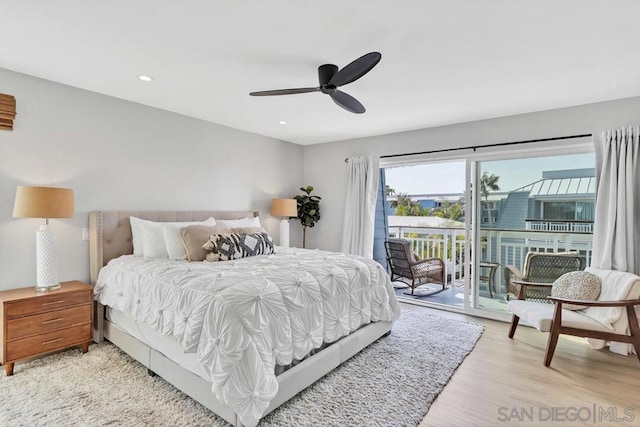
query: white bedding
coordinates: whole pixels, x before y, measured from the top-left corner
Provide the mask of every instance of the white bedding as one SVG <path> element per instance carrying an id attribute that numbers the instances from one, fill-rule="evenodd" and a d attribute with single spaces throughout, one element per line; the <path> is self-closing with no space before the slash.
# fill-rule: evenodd
<path id="1" fill-rule="evenodd" d="M 197 354 L 184 352 L 179 344 L 171 337 L 161 335 L 150 326 L 141 321 L 137 321 L 118 310 L 106 307 L 105 317 L 113 324 L 144 343 L 148 346 L 158 351 L 177 364 L 205 380 L 211 382 L 209 375 L 200 362 Z"/>
<path id="2" fill-rule="evenodd" d="M 275 364 L 287 365 L 323 344 L 333 342 L 372 321 L 392 321 L 398 318 L 400 311 L 389 277 L 379 264 L 372 260 L 339 253 L 279 247 L 277 254 L 213 263 L 194 263 L 166 260 L 147 260 L 134 256 L 124 256 L 113 260 L 101 270 L 95 289 L 96 300 L 150 326 L 164 335 L 172 336 L 185 352 L 196 353 L 210 378 L 216 398 L 235 410 L 244 425 L 255 426 L 279 388 L 275 375 Z"/>

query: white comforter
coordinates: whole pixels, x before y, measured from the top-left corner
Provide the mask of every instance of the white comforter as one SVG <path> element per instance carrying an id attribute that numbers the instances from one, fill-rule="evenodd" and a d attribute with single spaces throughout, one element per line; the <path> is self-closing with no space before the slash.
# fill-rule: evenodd
<path id="1" fill-rule="evenodd" d="M 113 260 L 101 270 L 95 289 L 95 299 L 153 327 L 158 331 L 177 340 L 186 352 L 195 352 L 210 375 L 215 396 L 234 410 L 244 425 L 255 426 L 279 389 L 274 370 L 276 364 L 285 365 L 303 357 L 324 342 L 333 342 L 368 323 L 376 321 L 392 321 L 398 318 L 400 311 L 389 277 L 377 262 L 359 257 L 325 251 L 278 248 L 277 254 L 220 262 L 189 263 L 184 261 L 156 260 L 146 261 L 139 257 L 125 256 Z"/>

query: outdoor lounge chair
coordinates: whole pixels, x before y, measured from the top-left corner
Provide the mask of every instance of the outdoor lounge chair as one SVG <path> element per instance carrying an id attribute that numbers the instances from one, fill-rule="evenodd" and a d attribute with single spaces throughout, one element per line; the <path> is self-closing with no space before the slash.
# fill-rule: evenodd
<path id="1" fill-rule="evenodd" d="M 412 250 L 410 240 L 391 238 L 384 242 L 387 255 L 387 260 L 391 269 L 391 281 L 398 279 L 408 284 L 411 288 L 411 295 L 414 295 L 414 291 L 416 287 L 422 284 L 430 282 L 441 284 L 445 290 L 444 271 L 444 262 L 441 258 L 434 257 L 422 260 L 417 259 Z"/>
<path id="2" fill-rule="evenodd" d="M 504 275 L 507 293 L 507 299 L 517 297 L 520 293 L 520 286 L 512 281 L 520 281 L 544 283 L 552 283 L 561 276 L 566 273 L 584 269 L 583 258 L 576 252 L 550 253 L 528 252 L 526 255 L 522 271 L 512 265 L 505 266 Z M 524 299 L 547 303 L 552 303 L 547 298 L 550 294 L 550 288 L 530 286 L 526 290 Z"/>

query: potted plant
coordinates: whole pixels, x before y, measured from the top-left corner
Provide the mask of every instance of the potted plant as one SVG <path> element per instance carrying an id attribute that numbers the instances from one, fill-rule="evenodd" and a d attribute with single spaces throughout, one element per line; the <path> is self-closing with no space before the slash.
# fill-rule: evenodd
<path id="1" fill-rule="evenodd" d="M 315 189 L 311 186 L 307 186 L 306 188 L 302 187 L 299 189 L 305 193 L 294 197 L 297 202 L 297 217 L 300 221 L 303 231 L 303 248 L 306 248 L 306 231 L 307 227 L 314 227 L 315 225 L 320 219 L 319 201 L 321 200 L 321 197 L 314 195 L 312 197 L 311 192 Z"/>

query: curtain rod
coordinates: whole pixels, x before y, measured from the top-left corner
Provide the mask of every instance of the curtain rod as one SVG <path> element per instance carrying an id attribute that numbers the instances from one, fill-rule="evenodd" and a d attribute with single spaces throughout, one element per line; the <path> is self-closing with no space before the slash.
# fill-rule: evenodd
<path id="1" fill-rule="evenodd" d="M 380 156 L 380 158 L 390 158 L 403 157 L 417 155 L 431 154 L 464 150 L 472 149 L 474 152 L 480 148 L 498 147 L 541 142 L 562 140 L 588 137 L 592 137 L 591 133 L 587 134 L 573 135 L 568 136 L 556 137 L 519 141 L 499 143 L 475 146 L 460 147 L 427 151 L 398 154 Z M 345 162 L 348 162 L 348 158 L 345 158 Z"/>

